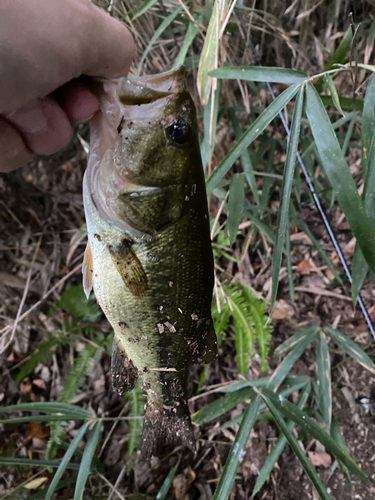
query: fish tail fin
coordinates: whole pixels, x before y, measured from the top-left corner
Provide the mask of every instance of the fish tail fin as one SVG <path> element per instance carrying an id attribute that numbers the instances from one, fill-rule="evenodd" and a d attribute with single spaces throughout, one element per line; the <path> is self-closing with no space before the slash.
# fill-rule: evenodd
<path id="1" fill-rule="evenodd" d="M 171 408 L 160 410 L 156 410 L 153 406 L 147 405 L 140 445 L 141 456 L 147 460 L 153 456 L 161 456 L 172 448 L 181 445 L 187 446 L 195 453 L 195 439 L 187 404 L 185 407 Z"/>

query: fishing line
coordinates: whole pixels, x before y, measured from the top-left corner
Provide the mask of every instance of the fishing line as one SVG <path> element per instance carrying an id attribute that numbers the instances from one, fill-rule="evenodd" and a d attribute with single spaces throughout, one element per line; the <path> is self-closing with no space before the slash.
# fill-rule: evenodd
<path id="1" fill-rule="evenodd" d="M 352 276 L 340 246 L 338 242 L 317 194 L 310 176 L 309 175 L 299 152 L 297 150 L 297 158 L 313 199 L 331 240 L 342 265 L 348 280 L 351 285 L 352 283 Z M 370 316 L 360 293 L 359 292 L 357 300 L 367 325 L 375 341 L 375 331 Z M 252 50 L 254 59 L 257 66 L 262 67 L 257 51 L 250 39 L 247 46 Z M 290 136 L 290 130 L 283 114 L 280 111 L 279 116 L 288 137 Z M 241 12 L 235 9 L 236 14 L 246 34 L 246 27 Z M 276 98 L 271 85 L 268 81 L 267 83 L 268 89 L 273 101 Z"/>

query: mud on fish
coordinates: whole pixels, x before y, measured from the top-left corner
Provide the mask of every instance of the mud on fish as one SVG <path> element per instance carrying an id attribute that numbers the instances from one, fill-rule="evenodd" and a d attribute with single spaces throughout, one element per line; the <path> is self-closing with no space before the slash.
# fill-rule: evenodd
<path id="1" fill-rule="evenodd" d="M 83 191 L 88 234 L 88 243 L 84 257 L 83 278 L 86 296 L 93 289 L 99 303 L 115 332 L 112 359 L 113 387 L 121 394 L 132 389 L 140 376 L 147 398 L 147 403 L 140 448 L 144 457 L 162 454 L 167 447 L 183 444 L 195 450 L 195 442 L 187 402 L 187 388 L 189 368 L 192 363 L 209 363 L 216 356 L 216 338 L 212 323 L 211 305 L 214 274 L 205 183 L 198 139 L 195 106 L 185 84 L 185 68 L 179 68 L 159 75 L 106 82 L 100 97 L 102 112 L 93 119 L 91 130 L 91 144 Z"/>

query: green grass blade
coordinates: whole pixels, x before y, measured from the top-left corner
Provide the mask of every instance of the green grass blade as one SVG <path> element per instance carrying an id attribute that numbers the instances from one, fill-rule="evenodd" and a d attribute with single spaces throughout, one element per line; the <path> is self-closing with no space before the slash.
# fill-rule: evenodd
<path id="1" fill-rule="evenodd" d="M 316 358 L 317 362 L 317 376 L 319 388 L 322 416 L 325 424 L 326 431 L 329 432 L 331 423 L 332 413 L 332 401 L 331 378 L 331 372 L 330 355 L 327 340 L 325 334 L 321 331 L 319 331 L 317 338 Z"/>
<path id="2" fill-rule="evenodd" d="M 294 84 L 277 97 L 258 117 L 243 134 L 234 147 L 233 147 L 207 180 L 207 194 L 210 195 L 229 170 L 235 161 L 264 130 L 269 124 L 288 103 L 293 98 L 300 88 L 298 84 Z"/>
<path id="3" fill-rule="evenodd" d="M 177 463 L 171 470 L 168 474 L 163 483 L 156 497 L 156 500 L 164 500 L 168 493 L 172 484 L 179 465 L 179 460 Z"/>
<path id="4" fill-rule="evenodd" d="M 148 44 L 143 54 L 136 70 L 135 75 L 138 76 L 142 69 L 145 60 L 152 47 L 155 42 L 161 35 L 165 30 L 174 20 L 182 10 L 182 6 L 180 6 L 169 15 L 165 18 L 155 32 Z"/>
<path id="5" fill-rule="evenodd" d="M 0 413 L 3 413 L 15 411 L 27 411 L 34 412 L 34 411 L 47 413 L 50 414 L 54 414 L 58 413 L 64 416 L 71 418 L 71 415 L 76 415 L 75 419 L 76 418 L 81 417 L 81 419 L 92 418 L 92 413 L 87 410 L 77 406 L 65 403 L 49 402 L 51 403 L 41 403 L 38 402 L 34 403 L 22 403 L 17 405 L 13 405 L 5 407 L 0 407 Z"/>
<path id="6" fill-rule="evenodd" d="M 256 181 L 253 171 L 253 169 L 249 153 L 246 148 L 240 156 L 242 165 L 246 178 L 255 200 L 258 205 L 259 203 L 259 196 L 257 188 Z M 232 123 L 232 125 L 237 141 L 239 140 L 242 135 L 242 131 L 240 127 L 238 119 L 232 107 L 228 111 L 228 115 Z"/>
<path id="7" fill-rule="evenodd" d="M 0 457 L 0 465 L 14 465 L 21 466 L 48 467 L 59 468 L 61 461 L 43 460 L 20 458 L 6 458 Z M 79 470 L 80 464 L 67 464 L 66 469 Z"/>
<path id="8" fill-rule="evenodd" d="M 234 174 L 232 177 L 230 186 L 229 190 L 228 205 L 228 212 L 227 227 L 230 239 L 230 244 L 232 245 L 236 239 L 237 235 L 238 228 L 243 216 L 245 195 L 245 177 L 242 173 L 240 174 Z"/>
<path id="9" fill-rule="evenodd" d="M 205 406 L 200 410 L 192 415 L 191 419 L 193 423 L 197 425 L 201 425 L 206 423 L 222 415 L 228 411 L 234 408 L 239 404 L 243 402 L 253 396 L 253 390 L 249 385 L 239 390 L 227 394 L 223 397 Z"/>
<path id="10" fill-rule="evenodd" d="M 309 121 L 323 167 L 333 189 L 335 197 L 338 201 L 355 236 L 365 258 L 371 269 L 375 272 L 375 230 L 370 221 L 366 213 L 364 205 L 358 193 L 356 186 L 346 162 L 326 111 L 314 87 L 308 83 L 306 93 L 306 110 Z"/>
<path id="11" fill-rule="evenodd" d="M 315 338 L 318 328 L 316 327 L 311 327 L 303 331 L 306 333 L 298 339 L 290 353 L 286 356 L 282 363 L 279 365 L 270 378 L 267 387 L 274 389 L 278 388 L 285 378 L 295 363 L 306 349 L 310 342 Z"/>
<path id="12" fill-rule="evenodd" d="M 292 420 L 301 427 L 301 429 L 323 444 L 327 450 L 333 454 L 336 458 L 340 460 L 355 474 L 362 480 L 367 482 L 368 478 L 349 455 L 346 451 L 341 448 L 334 439 L 316 423 L 305 413 L 299 409 L 293 404 L 286 399 L 279 396 L 269 389 L 264 388 L 259 390 L 258 390 L 262 396 L 270 410 L 272 411 L 269 405 L 271 402 L 276 408 L 276 409 L 286 417 Z"/>
<path id="13" fill-rule="evenodd" d="M 195 38 L 198 32 L 198 28 L 196 24 L 190 21 L 182 46 L 178 55 L 174 62 L 173 67 L 177 68 L 178 67 L 184 64 L 188 50 Z M 197 22 L 201 22 L 199 18 Z"/>
<path id="14" fill-rule="evenodd" d="M 234 79 L 259 82 L 269 82 L 289 84 L 300 83 L 307 79 L 307 75 L 300 71 L 284 68 L 258 66 L 242 67 L 237 67 L 227 66 L 225 67 L 215 69 L 209 72 L 209 75 L 221 79 Z"/>
<path id="15" fill-rule="evenodd" d="M 361 142 L 362 144 L 362 161 L 363 175 L 366 180 L 367 177 L 370 147 L 373 136 L 375 132 L 375 115 L 374 111 L 375 103 L 375 73 L 370 78 L 368 84 L 364 101 L 364 106 L 362 116 Z"/>
<path id="16" fill-rule="evenodd" d="M 259 491 L 268 478 L 272 470 L 279 458 L 287 442 L 286 436 L 282 434 L 278 438 L 267 457 L 263 466 L 258 476 L 252 493 L 253 498 Z M 297 407 L 302 410 L 306 403 L 311 391 L 311 384 L 308 384 L 299 396 L 297 403 Z M 289 421 L 286 425 L 291 433 L 296 424 L 292 421 Z"/>
<path id="17" fill-rule="evenodd" d="M 75 476 L 63 480 L 58 483 L 54 491 L 58 491 L 60 489 L 64 488 L 69 485 L 75 483 L 76 479 L 76 476 Z M 35 500 L 44 499 L 45 492 L 46 491 L 42 490 L 30 496 L 28 496 L 27 500 Z"/>
<path id="18" fill-rule="evenodd" d="M 285 245 L 286 228 L 289 223 L 289 211 L 290 199 L 293 182 L 296 158 L 300 134 L 302 113 L 303 105 L 304 89 L 302 88 L 297 95 L 291 126 L 283 177 L 280 196 L 280 203 L 276 226 L 276 239 L 273 252 L 272 269 L 272 279 L 271 310 L 275 303 L 277 294 L 282 257 Z"/>
<path id="19" fill-rule="evenodd" d="M 375 129 L 374 134 L 372 138 L 368 159 L 367 171 L 367 175 L 365 180 L 364 197 L 365 208 L 368 215 L 373 226 L 375 227 L 375 209 L 374 204 L 375 182 Z"/>
<path id="20" fill-rule="evenodd" d="M 286 438 L 295 455 L 299 460 L 322 500 L 332 500 L 332 497 L 328 493 L 320 478 L 310 460 L 306 456 L 299 444 L 298 441 L 287 425 L 282 417 L 282 415 L 272 401 L 266 398 L 267 405 L 272 413 L 279 428 Z"/>
<path id="21" fill-rule="evenodd" d="M 375 364 L 371 359 L 358 345 L 345 335 L 339 331 L 329 326 L 325 328 L 325 330 L 328 336 L 343 350 L 350 356 L 358 362 L 372 373 L 375 373 Z"/>
<path id="22" fill-rule="evenodd" d="M 244 416 L 237 434 L 230 451 L 224 467 L 223 473 L 220 479 L 213 496 L 213 500 L 228 500 L 236 475 L 239 466 L 242 460 L 245 449 L 247 443 L 252 429 L 255 423 L 261 401 L 261 398 L 257 395 L 251 402 L 246 409 Z"/>
<path id="23" fill-rule="evenodd" d="M 133 17 L 132 19 L 133 21 L 149 10 L 158 0 L 146 0 L 140 7 L 138 11 Z"/>
<path id="24" fill-rule="evenodd" d="M 62 460 L 46 493 L 45 500 L 51 500 L 52 496 L 59 481 L 66 468 L 76 449 L 84 435 L 87 429 L 89 424 L 85 423 L 79 430 L 71 443 Z"/>
<path id="25" fill-rule="evenodd" d="M 87 479 L 91 469 L 91 465 L 97 444 L 99 439 L 101 427 L 101 422 L 99 421 L 95 423 L 93 428 L 88 438 L 83 454 L 78 474 L 74 495 L 74 500 L 82 500 L 84 490 Z"/>

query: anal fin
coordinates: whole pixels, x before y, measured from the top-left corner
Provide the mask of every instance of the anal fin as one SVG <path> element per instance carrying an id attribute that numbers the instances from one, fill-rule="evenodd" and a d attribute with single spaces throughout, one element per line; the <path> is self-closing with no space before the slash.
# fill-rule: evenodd
<path id="1" fill-rule="evenodd" d="M 83 278 L 83 286 L 84 292 L 88 300 L 91 291 L 93 287 L 93 257 L 90 243 L 88 240 L 84 255 L 82 270 Z"/>

